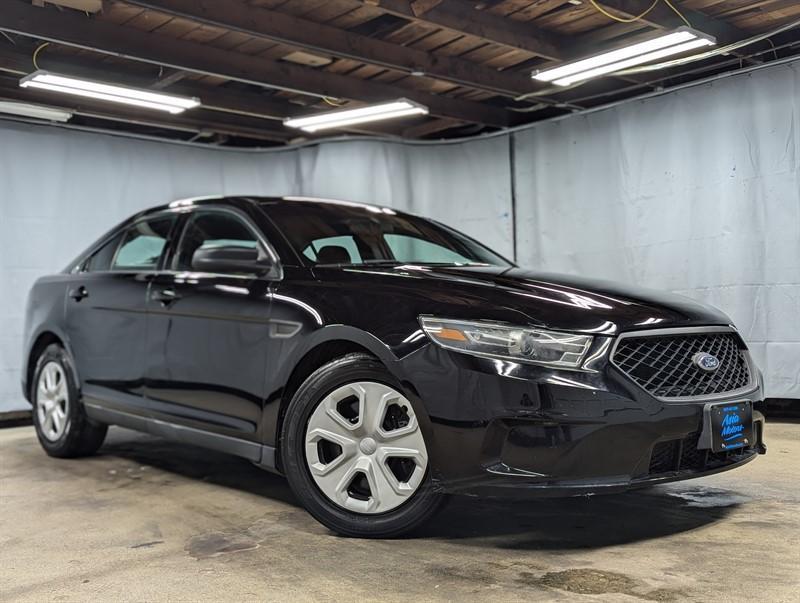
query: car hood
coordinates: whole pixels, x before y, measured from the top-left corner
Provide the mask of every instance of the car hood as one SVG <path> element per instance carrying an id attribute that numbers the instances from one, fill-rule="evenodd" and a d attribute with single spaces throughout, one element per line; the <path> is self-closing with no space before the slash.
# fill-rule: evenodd
<path id="1" fill-rule="evenodd" d="M 573 331 L 612 334 L 624 331 L 708 325 L 731 325 L 730 318 L 717 309 L 676 294 L 609 281 L 562 274 L 539 272 L 518 268 L 484 267 L 438 267 L 415 265 L 390 267 L 362 267 L 346 270 L 351 273 L 404 277 L 406 285 L 425 297 L 431 311 L 425 312 L 446 317 L 499 320 Z"/>

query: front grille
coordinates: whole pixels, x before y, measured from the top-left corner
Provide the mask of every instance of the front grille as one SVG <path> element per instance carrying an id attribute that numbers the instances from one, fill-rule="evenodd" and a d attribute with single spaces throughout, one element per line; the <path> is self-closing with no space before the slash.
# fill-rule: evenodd
<path id="1" fill-rule="evenodd" d="M 742 460 L 754 452 L 752 447 L 714 453 L 709 450 L 702 450 L 697 448 L 700 432 L 689 435 L 682 439 L 678 439 L 661 442 L 655 445 L 652 452 L 649 467 L 649 474 L 661 474 L 670 472 L 693 471 L 704 471 Z"/>
<path id="2" fill-rule="evenodd" d="M 751 383 L 751 375 L 744 352 L 735 333 L 723 332 L 636 336 L 621 338 L 613 355 L 612 362 L 635 382 L 651 394 L 660 398 L 679 398 L 720 394 L 744 388 Z M 694 364 L 693 357 L 700 352 L 711 354 L 719 360 L 719 366 L 714 372 L 706 372 Z"/>

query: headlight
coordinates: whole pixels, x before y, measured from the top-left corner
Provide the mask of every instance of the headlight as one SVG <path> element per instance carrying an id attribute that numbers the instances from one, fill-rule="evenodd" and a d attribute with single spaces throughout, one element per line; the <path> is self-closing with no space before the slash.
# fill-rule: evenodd
<path id="1" fill-rule="evenodd" d="M 437 344 L 445 348 L 474 355 L 504 359 L 565 369 L 579 369 L 592 343 L 592 336 L 530 328 L 501 325 L 489 322 L 475 322 L 427 317 L 420 317 L 420 324 L 427 335 Z"/>

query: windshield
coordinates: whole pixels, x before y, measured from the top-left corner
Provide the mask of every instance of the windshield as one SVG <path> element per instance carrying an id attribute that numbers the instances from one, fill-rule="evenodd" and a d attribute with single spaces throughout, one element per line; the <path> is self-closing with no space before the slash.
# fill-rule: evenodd
<path id="1" fill-rule="evenodd" d="M 431 221 L 408 215 L 399 215 L 391 209 L 351 203 L 322 203 L 278 201 L 264 205 L 269 216 L 299 254 L 312 265 L 424 264 L 429 265 L 487 265 L 509 267 L 510 263 L 487 248 L 452 229 Z"/>

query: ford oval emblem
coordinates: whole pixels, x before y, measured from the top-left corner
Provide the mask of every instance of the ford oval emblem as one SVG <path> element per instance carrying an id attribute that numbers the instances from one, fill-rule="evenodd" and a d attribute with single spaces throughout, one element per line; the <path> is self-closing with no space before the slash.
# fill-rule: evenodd
<path id="1" fill-rule="evenodd" d="M 692 362 L 700 369 L 707 372 L 712 372 L 718 369 L 720 365 L 719 359 L 714 355 L 704 352 L 697 352 L 692 358 Z"/>

